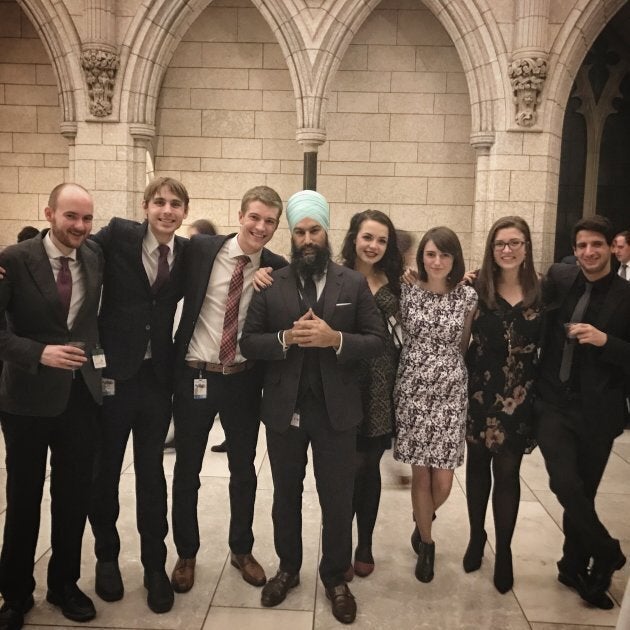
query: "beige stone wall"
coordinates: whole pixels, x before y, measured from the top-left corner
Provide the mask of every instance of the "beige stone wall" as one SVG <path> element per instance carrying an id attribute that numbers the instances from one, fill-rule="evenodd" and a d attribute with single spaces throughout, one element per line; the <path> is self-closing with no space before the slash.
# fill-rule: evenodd
<path id="1" fill-rule="evenodd" d="M 318 188 L 332 203 L 332 243 L 337 252 L 353 213 L 371 206 L 389 213 L 396 226 L 420 234 L 435 224 L 447 224 L 458 232 L 466 251 L 469 247 L 474 191 L 474 153 L 470 145 L 470 106 L 463 71 L 452 42 L 437 20 L 418 2 L 412 10 L 398 0 L 387 0 L 374 11 L 354 38 L 332 84 L 326 120 L 328 141 L 319 149 Z M 285 200 L 302 185 L 302 151 L 295 139 L 295 103 L 287 67 L 271 31 L 254 8 L 224 5 L 219 7 L 210 5 L 194 23 L 176 50 L 162 86 L 157 117 L 156 174 L 168 174 L 183 180 L 193 200 L 188 221 L 207 216 L 224 232 L 236 226 L 240 195 L 249 187 L 263 182 L 277 189 Z M 284 221 L 273 249 L 287 251 L 288 239 Z"/>
<path id="2" fill-rule="evenodd" d="M 0 247 L 13 243 L 19 230 L 28 223 L 40 228 L 47 226 L 43 214 L 49 192 L 58 183 L 68 178 L 68 142 L 59 134 L 60 113 L 56 80 L 44 47 L 29 20 L 14 0 L 0 3 L 0 193 L 2 197 L 2 208 L 0 212 Z"/>

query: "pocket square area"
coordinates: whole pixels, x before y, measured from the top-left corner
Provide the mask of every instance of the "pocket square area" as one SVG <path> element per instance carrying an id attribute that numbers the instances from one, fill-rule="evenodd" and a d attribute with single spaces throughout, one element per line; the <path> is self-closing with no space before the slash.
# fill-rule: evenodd
<path id="1" fill-rule="evenodd" d="M 352 303 L 350 302 L 344 302 L 342 303 L 337 303 L 336 306 L 337 307 L 351 306 Z"/>

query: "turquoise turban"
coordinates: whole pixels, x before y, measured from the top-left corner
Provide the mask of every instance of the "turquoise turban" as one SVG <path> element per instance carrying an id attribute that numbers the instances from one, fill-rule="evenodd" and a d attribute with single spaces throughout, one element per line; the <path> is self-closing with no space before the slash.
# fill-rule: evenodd
<path id="1" fill-rule="evenodd" d="M 286 214 L 290 229 L 293 230 L 295 225 L 305 218 L 309 218 L 315 221 L 323 227 L 327 233 L 329 229 L 330 210 L 328 202 L 320 193 L 310 190 L 304 190 L 296 193 L 289 198 L 286 207 Z"/>

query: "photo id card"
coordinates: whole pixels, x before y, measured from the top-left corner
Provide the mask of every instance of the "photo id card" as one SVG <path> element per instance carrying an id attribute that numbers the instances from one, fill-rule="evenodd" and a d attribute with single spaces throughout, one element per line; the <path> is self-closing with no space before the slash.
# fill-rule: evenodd
<path id="1" fill-rule="evenodd" d="M 115 396 L 115 380 L 108 378 L 102 378 L 102 396 Z"/>
<path id="2" fill-rule="evenodd" d="M 294 427 L 299 428 L 300 424 L 300 413 L 296 411 L 297 412 L 294 412 L 291 420 L 290 425 Z"/>
<path id="3" fill-rule="evenodd" d="M 96 347 L 92 352 L 92 361 L 95 369 L 104 369 L 106 366 L 106 361 L 105 354 L 102 348 Z"/>
<path id="4" fill-rule="evenodd" d="M 196 378 L 193 382 L 193 399 L 207 399 L 207 379 L 203 378 Z"/>

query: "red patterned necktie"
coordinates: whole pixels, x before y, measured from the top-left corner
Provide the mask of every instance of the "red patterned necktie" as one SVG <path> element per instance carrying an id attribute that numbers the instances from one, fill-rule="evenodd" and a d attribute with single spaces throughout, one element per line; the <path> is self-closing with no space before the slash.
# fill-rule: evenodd
<path id="1" fill-rule="evenodd" d="M 72 290 L 72 275 L 69 266 L 69 262 L 72 258 L 61 256 L 59 259 L 61 266 L 57 276 L 56 283 L 60 301 L 64 310 L 65 316 L 67 320 L 71 302 Z"/>
<path id="2" fill-rule="evenodd" d="M 237 263 L 231 278 L 228 291 L 223 327 L 223 332 L 220 346 L 219 357 L 220 363 L 225 366 L 230 365 L 234 362 L 236 352 L 238 325 L 238 317 L 240 301 L 243 285 L 243 274 L 244 268 L 250 260 L 249 256 L 242 255 L 237 257 Z"/>
<path id="3" fill-rule="evenodd" d="M 170 250 L 167 244 L 159 244 L 158 247 L 159 255 L 157 273 L 155 280 L 151 288 L 153 293 L 157 293 L 162 286 L 168 281 L 170 273 L 168 257 Z"/>

